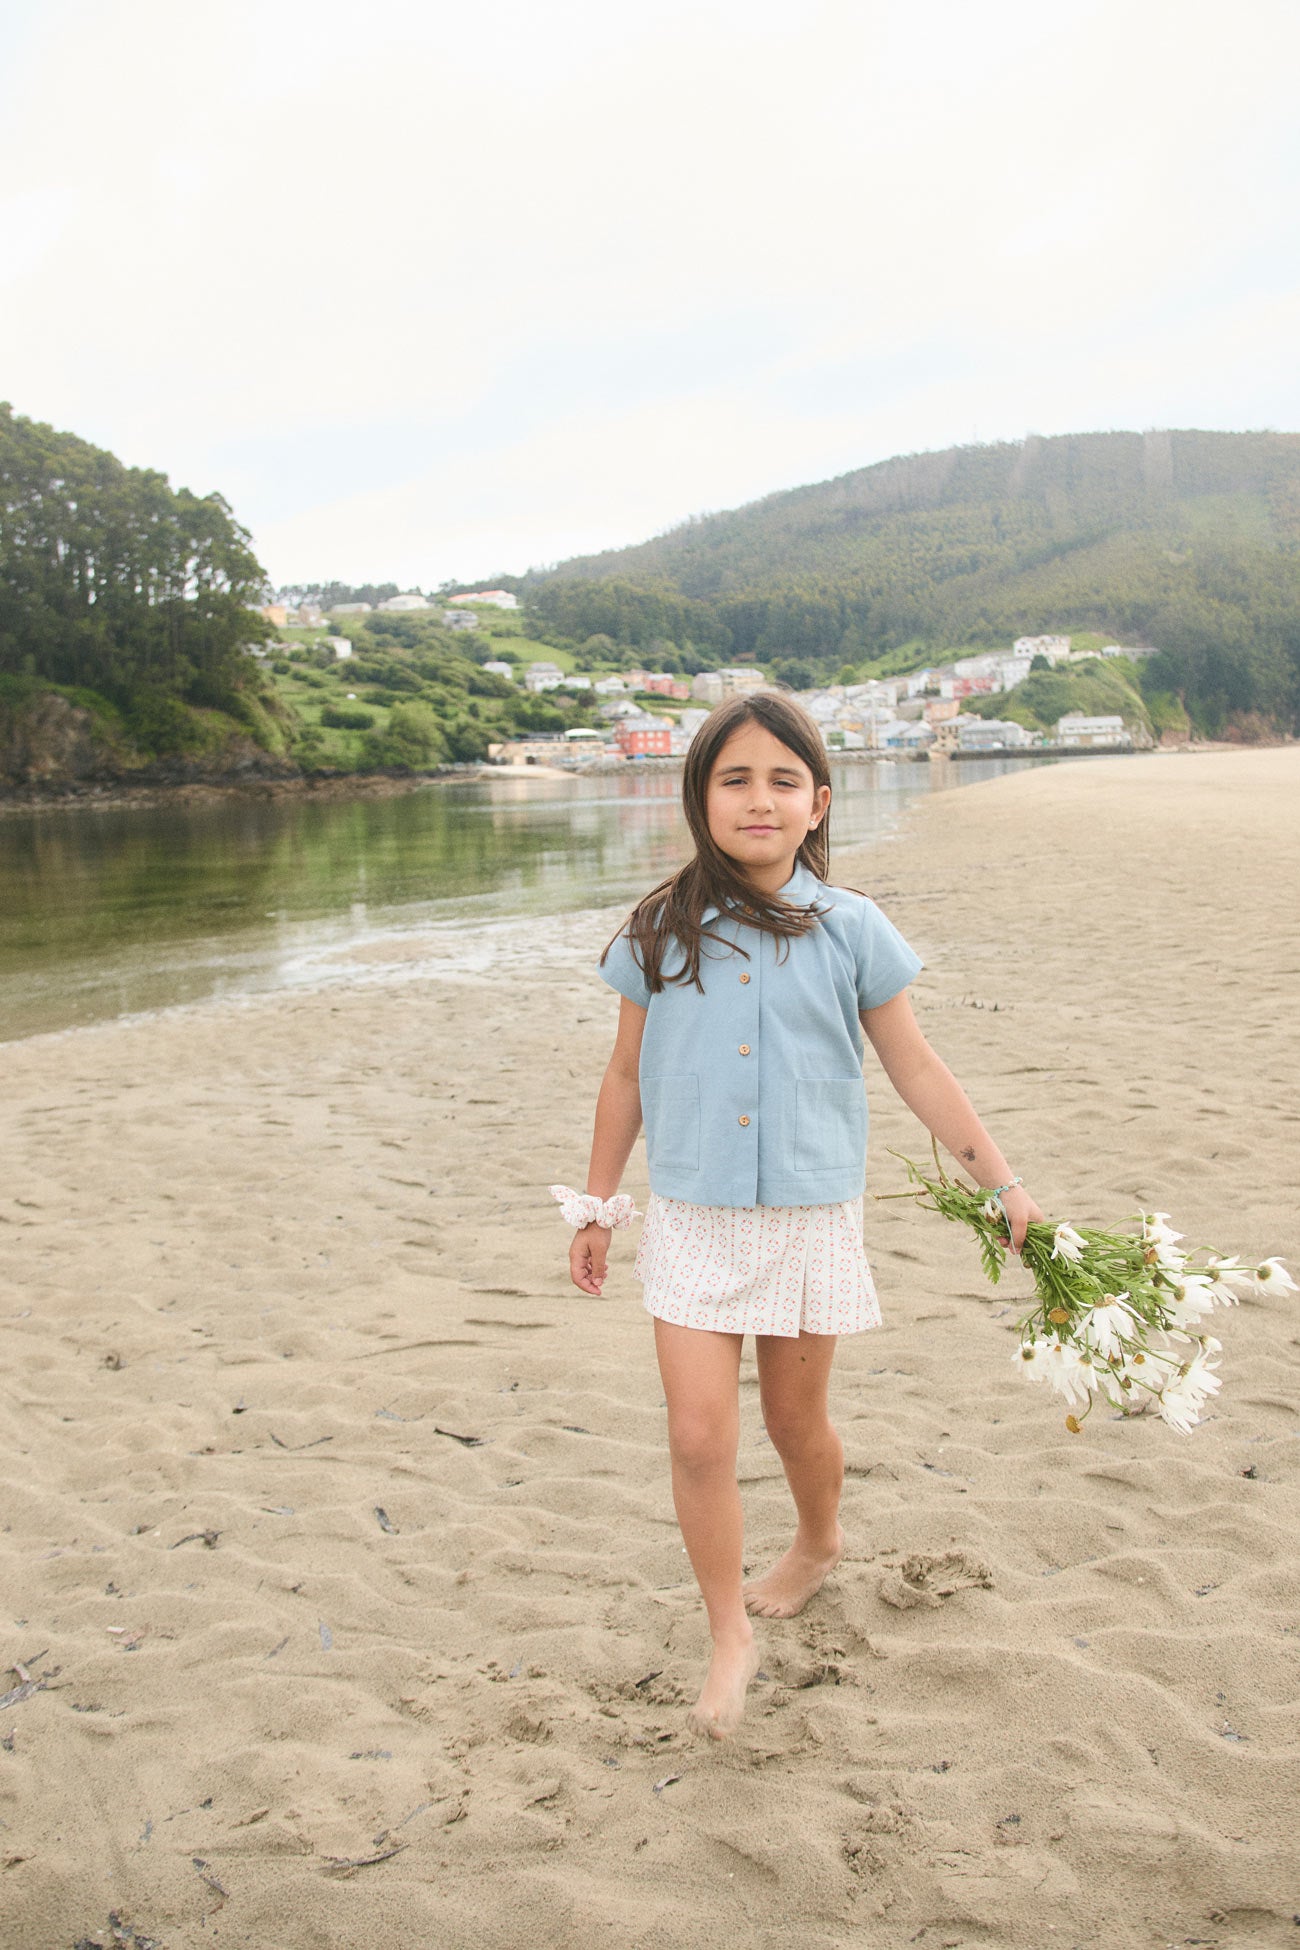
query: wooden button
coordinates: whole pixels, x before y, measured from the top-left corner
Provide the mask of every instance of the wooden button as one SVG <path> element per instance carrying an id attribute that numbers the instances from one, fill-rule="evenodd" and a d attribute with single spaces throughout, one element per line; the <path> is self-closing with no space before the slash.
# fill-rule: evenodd
<path id="1" fill-rule="evenodd" d="M 743 1056 L 748 1056 L 751 1052 L 750 1045 L 741 1045 L 739 1048 L 739 1053 Z"/>
<path id="2" fill-rule="evenodd" d="M 749 973 L 742 973 L 739 977 L 740 984 L 748 984 L 751 979 Z"/>
<path id="3" fill-rule="evenodd" d="M 751 1120 L 748 1115 L 741 1114 L 738 1119 L 738 1123 L 743 1127 L 749 1126 Z"/>

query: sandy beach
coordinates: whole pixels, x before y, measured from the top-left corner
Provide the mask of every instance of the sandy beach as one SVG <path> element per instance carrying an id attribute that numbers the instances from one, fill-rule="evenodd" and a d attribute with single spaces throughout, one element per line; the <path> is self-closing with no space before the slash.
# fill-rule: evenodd
<path id="1" fill-rule="evenodd" d="M 1293 1296 L 1250 1299 L 1222 1318 L 1224 1391 L 1192 1435 L 1100 1410 L 1072 1437 L 1058 1399 L 1018 1378 L 1011 1359 L 1024 1275 L 989 1288 L 968 1237 L 904 1203 L 868 1204 L 868 1238 L 886 1325 L 841 1345 L 833 1407 L 847 1447 L 846 1561 L 800 1618 L 761 1624 L 762 1670 L 738 1738 L 719 1748 L 685 1732 L 708 1641 L 670 1506 L 662 1399 L 627 1235 L 600 1303 L 571 1288 L 550 1180 L 579 1183 L 616 1008 L 593 963 L 621 916 L 613 909 L 545 921 L 547 955 L 534 960 L 522 935 L 490 971 L 214 1004 L 0 1047 L 3 1389 L 0 1402 L 0 1942 L 4 1950 L 231 1945 L 243 1950 L 515 1950 L 528 1946 L 805 1950 L 1292 1945 L 1300 1906 L 1300 1314 Z M 1191 1240 L 1300 1265 L 1296 1186 L 1300 1138 L 1300 748 L 1047 766 L 926 799 L 890 844 L 834 858 L 834 878 L 872 893 L 927 960 L 914 995 L 925 1028 L 1048 1213 L 1084 1224 L 1165 1208 Z M 754 1567 L 785 1547 L 789 1508 L 745 1354 L 741 1467 Z M 872 1076 L 871 1193 L 896 1192 L 929 1140 Z M 371 955 L 428 955 L 409 938 Z M 646 1192 L 640 1148 L 626 1189 Z"/>

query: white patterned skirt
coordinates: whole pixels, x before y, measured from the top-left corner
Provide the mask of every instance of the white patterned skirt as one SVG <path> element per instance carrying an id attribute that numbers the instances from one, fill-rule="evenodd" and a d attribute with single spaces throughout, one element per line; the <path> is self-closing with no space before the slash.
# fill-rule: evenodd
<path id="1" fill-rule="evenodd" d="M 796 1337 L 802 1332 L 842 1336 L 882 1324 L 878 1299 L 863 1247 L 863 1199 L 828 1205 L 738 1208 L 703 1206 L 650 1195 L 634 1269 L 644 1285 L 644 1306 L 655 1317 L 683 1326 L 718 1332 Z"/>

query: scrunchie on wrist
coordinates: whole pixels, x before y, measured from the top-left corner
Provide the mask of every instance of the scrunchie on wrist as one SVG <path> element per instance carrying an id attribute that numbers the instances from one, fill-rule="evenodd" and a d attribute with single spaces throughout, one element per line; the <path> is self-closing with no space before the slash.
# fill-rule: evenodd
<path id="1" fill-rule="evenodd" d="M 626 1194 L 617 1194 L 606 1200 L 558 1184 L 549 1187 L 551 1195 L 560 1203 L 563 1220 L 577 1230 L 593 1223 L 609 1229 L 628 1228 L 637 1214 L 633 1198 Z"/>

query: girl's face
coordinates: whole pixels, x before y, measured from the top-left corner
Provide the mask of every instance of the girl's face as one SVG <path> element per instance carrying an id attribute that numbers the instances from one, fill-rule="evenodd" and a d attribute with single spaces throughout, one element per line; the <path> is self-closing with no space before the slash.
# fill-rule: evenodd
<path id="1" fill-rule="evenodd" d="M 717 846 L 761 893 L 775 894 L 790 880 L 799 848 L 810 829 L 822 820 L 830 803 L 830 786 L 817 786 L 807 764 L 762 726 L 751 720 L 731 735 L 717 756 L 706 789 L 706 814 L 710 835 Z"/>

